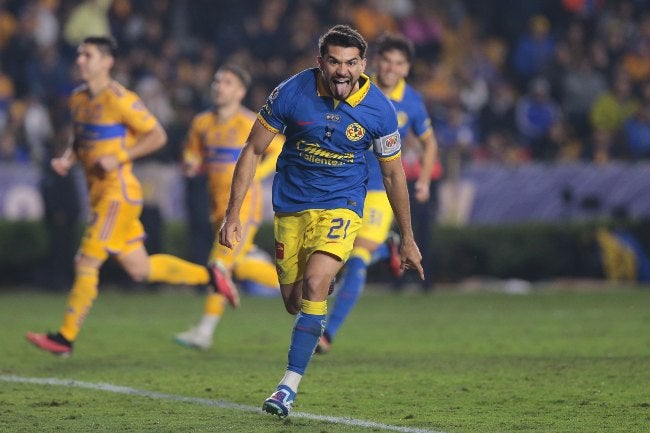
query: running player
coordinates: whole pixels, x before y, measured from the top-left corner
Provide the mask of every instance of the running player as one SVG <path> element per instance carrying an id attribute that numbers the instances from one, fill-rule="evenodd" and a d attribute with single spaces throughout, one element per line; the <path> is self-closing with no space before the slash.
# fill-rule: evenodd
<path id="1" fill-rule="evenodd" d="M 430 174 L 437 160 L 437 146 L 428 113 L 421 97 L 405 80 L 408 75 L 414 52 L 412 42 L 402 35 L 385 33 L 377 41 L 377 53 L 375 63 L 376 75 L 372 76 L 372 80 L 392 102 L 397 112 L 398 126 L 401 137 L 406 137 L 408 133 L 413 132 L 422 146 L 423 154 L 420 163 L 422 168 L 420 177 L 415 184 L 415 198 L 419 201 L 428 201 L 429 195 Z M 371 264 L 371 260 L 377 260 L 377 249 L 388 250 L 386 242 L 393 220 L 393 215 L 382 180 L 382 176 L 378 163 L 369 157 L 369 174 L 368 191 L 363 212 L 363 224 L 356 238 L 353 251 L 345 266 L 345 273 L 337 292 L 333 309 L 328 318 L 327 325 L 316 349 L 316 353 L 327 353 L 336 334 L 360 297 L 366 282 L 367 267 Z M 388 256 L 387 251 L 380 256 Z M 420 243 L 427 239 L 418 239 Z"/>
<path id="2" fill-rule="evenodd" d="M 211 283 L 214 289 L 226 296 L 234 307 L 240 303 L 236 289 L 218 269 L 210 269 L 167 254 L 148 255 L 143 243 L 145 232 L 139 219 L 142 209 L 142 192 L 140 183 L 132 172 L 133 160 L 155 152 L 163 146 L 167 139 L 165 131 L 136 95 L 111 78 L 110 72 L 114 62 L 117 46 L 111 37 L 93 36 L 85 38 L 78 48 L 76 64 L 85 83 L 74 91 L 70 99 L 70 106 L 74 128 L 72 143 L 62 156 L 52 159 L 51 165 L 59 175 L 66 176 L 75 162 L 80 161 L 84 169 L 89 193 L 90 215 L 75 261 L 75 279 L 69 295 L 62 325 L 57 333 L 40 334 L 28 332 L 27 339 L 41 349 L 62 356 L 70 355 L 81 327 L 98 293 L 99 269 L 109 256 L 114 256 L 129 275 L 137 282 L 159 282 L 194 285 Z"/>
<path id="3" fill-rule="evenodd" d="M 199 114 L 193 119 L 184 148 L 183 157 L 185 176 L 196 176 L 202 170 L 206 171 L 210 196 L 211 221 L 216 232 L 221 226 L 225 213 L 231 186 L 235 164 L 255 120 L 255 113 L 241 105 L 251 81 L 250 73 L 235 64 L 226 64 L 216 71 L 212 85 L 213 108 Z M 244 200 L 240 215 L 243 229 L 243 240 L 232 250 L 219 244 L 216 239 L 210 254 L 209 263 L 221 269 L 224 274 L 237 280 L 249 280 L 267 287 L 279 287 L 275 266 L 269 262 L 252 258 L 249 254 L 254 246 L 253 241 L 262 217 L 263 203 L 261 179 L 275 171 L 276 161 L 284 140 L 279 135 L 270 145 L 260 163 L 254 180 Z M 176 335 L 175 339 L 178 344 L 207 351 L 212 345 L 214 331 L 225 309 L 225 297 L 218 292 L 210 291 L 206 298 L 203 315 L 198 324 L 187 331 Z"/>
<path id="4" fill-rule="evenodd" d="M 270 95 L 260 111 L 237 163 L 225 219 L 219 234 L 219 242 L 232 249 L 243 237 L 240 210 L 260 158 L 277 133 L 283 132 L 287 139 L 278 160 L 273 187 L 275 258 L 281 290 L 286 310 L 297 315 L 293 328 L 286 370 L 275 391 L 263 404 L 262 410 L 280 417 L 288 416 L 302 378 L 325 326 L 327 311 L 327 296 L 331 282 L 351 253 L 356 235 L 361 225 L 368 173 L 366 148 L 372 147 L 379 162 L 389 199 L 402 235 L 401 255 L 405 267 L 417 269 L 423 278 L 421 257 L 412 233 L 406 181 L 400 158 L 400 139 L 395 111 L 391 103 L 365 74 L 367 43 L 357 31 L 345 25 L 336 25 L 319 38 L 318 68 L 307 69 L 282 82 Z"/>

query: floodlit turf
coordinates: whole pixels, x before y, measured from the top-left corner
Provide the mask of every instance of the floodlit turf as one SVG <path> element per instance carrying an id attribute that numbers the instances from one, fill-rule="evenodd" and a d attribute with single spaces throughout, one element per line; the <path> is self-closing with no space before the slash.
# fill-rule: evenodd
<path id="1" fill-rule="evenodd" d="M 282 421 L 256 411 L 283 374 L 292 318 L 284 312 L 280 299 L 243 298 L 240 310 L 226 312 L 212 350 L 202 353 L 175 346 L 171 336 L 194 322 L 202 310 L 202 298 L 192 293 L 127 293 L 110 290 L 100 295 L 80 336 L 71 359 L 61 359 L 37 350 L 26 342 L 24 332 L 55 329 L 60 321 L 66 295 L 0 290 L 0 432 L 189 432 L 322 433 L 399 431 L 463 432 L 650 432 L 650 289 L 622 289 L 592 292 L 546 291 L 529 295 L 437 293 L 400 295 L 374 292 L 366 293 L 327 355 L 314 358 L 303 381 L 294 410 L 307 415 Z M 98 388 L 100 384 L 127 387 L 140 393 L 115 393 Z M 17 382 L 11 377 L 60 380 L 54 384 Z M 310 415 L 334 416 L 331 423 Z M 364 427 L 362 420 L 379 424 Z"/>

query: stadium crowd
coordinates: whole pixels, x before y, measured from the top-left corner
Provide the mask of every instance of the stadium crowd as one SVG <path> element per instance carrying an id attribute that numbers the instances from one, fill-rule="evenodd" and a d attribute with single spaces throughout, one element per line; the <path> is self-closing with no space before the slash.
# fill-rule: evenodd
<path id="1" fill-rule="evenodd" d="M 314 49 L 318 35 L 334 23 L 350 23 L 369 40 L 372 55 L 372 43 L 384 30 L 401 31 L 415 43 L 417 55 L 409 81 L 425 96 L 444 162 L 451 155 L 462 161 L 521 163 L 533 160 L 581 160 L 605 163 L 613 159 L 637 160 L 650 158 L 650 3 L 642 0 L 531 0 L 516 2 L 501 0 L 470 1 L 466 0 L 259 0 L 251 3 L 232 0 L 194 0 L 190 2 L 165 0 L 0 0 L 0 161 L 39 163 L 66 143 L 70 127 L 66 100 L 77 83 L 73 69 L 76 46 L 86 34 L 110 33 L 119 41 L 122 59 L 115 66 L 116 79 L 136 91 L 169 132 L 169 146 L 155 157 L 164 162 L 178 162 L 183 138 L 193 116 L 210 104 L 209 86 L 215 69 L 226 61 L 239 63 L 253 73 L 253 84 L 245 104 L 256 111 L 272 88 L 290 73 L 315 65 Z"/>

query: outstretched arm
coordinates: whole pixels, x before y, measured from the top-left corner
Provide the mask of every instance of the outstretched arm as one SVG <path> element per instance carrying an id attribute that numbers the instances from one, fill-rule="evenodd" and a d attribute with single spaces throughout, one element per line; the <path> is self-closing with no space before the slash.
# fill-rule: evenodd
<path id="1" fill-rule="evenodd" d="M 415 199 L 422 204 L 430 199 L 430 190 L 431 174 L 438 157 L 438 145 L 434 134 L 432 130 L 430 133 L 418 138 L 422 147 L 421 164 L 421 170 L 420 175 L 415 184 Z"/>
<path id="2" fill-rule="evenodd" d="M 256 170 L 261 157 L 275 136 L 276 134 L 270 131 L 257 120 L 254 124 L 250 133 L 247 141 L 240 154 L 235 167 L 228 205 L 223 223 L 219 232 L 219 243 L 229 248 L 233 248 L 235 244 L 241 241 L 242 233 L 241 223 L 239 217 L 240 210 L 245 196 L 255 175 Z"/>
<path id="3" fill-rule="evenodd" d="M 404 171 L 400 157 L 387 161 L 379 160 L 386 192 L 402 237 L 401 254 L 401 269 L 413 269 L 417 270 L 422 280 L 424 280 L 424 272 L 421 263 L 422 257 L 415 241 L 413 231 L 412 232 L 409 198 Z"/>

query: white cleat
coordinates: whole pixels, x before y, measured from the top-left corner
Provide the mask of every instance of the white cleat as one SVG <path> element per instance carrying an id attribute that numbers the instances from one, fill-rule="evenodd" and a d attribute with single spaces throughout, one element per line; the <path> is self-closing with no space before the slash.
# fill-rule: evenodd
<path id="1" fill-rule="evenodd" d="M 174 338 L 175 342 L 185 347 L 201 350 L 209 350 L 212 346 L 212 337 L 199 332 L 197 328 L 192 328 L 182 333 L 176 334 Z"/>

